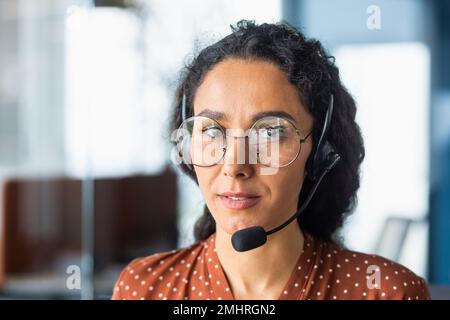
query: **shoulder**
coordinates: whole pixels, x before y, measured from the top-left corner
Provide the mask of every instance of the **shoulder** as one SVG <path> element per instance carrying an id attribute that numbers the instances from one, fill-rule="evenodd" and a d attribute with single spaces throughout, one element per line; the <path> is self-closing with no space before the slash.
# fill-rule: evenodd
<path id="1" fill-rule="evenodd" d="M 112 299 L 139 299 L 139 297 L 148 297 L 151 292 L 160 292 L 159 287 L 170 284 L 171 279 L 182 281 L 187 278 L 201 251 L 202 247 L 202 242 L 197 242 L 190 246 L 170 251 L 153 254 L 145 257 L 141 257 L 133 260 L 123 269 L 115 283 L 113 291 Z"/>
<path id="2" fill-rule="evenodd" d="M 372 255 L 345 249 L 332 244 L 324 245 L 321 261 L 329 259 L 329 270 L 333 270 L 335 273 L 334 279 L 339 281 L 333 284 L 338 287 L 343 288 L 350 294 L 349 298 L 370 299 L 428 299 L 430 298 L 427 286 L 425 281 L 405 266 L 385 258 L 378 255 Z"/>

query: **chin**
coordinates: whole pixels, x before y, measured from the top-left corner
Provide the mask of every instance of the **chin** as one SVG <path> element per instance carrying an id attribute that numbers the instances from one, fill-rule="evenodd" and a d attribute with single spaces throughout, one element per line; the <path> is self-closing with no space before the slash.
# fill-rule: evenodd
<path id="1" fill-rule="evenodd" d="M 236 232 L 243 229 L 256 226 L 262 226 L 265 230 L 269 230 L 264 226 L 268 225 L 262 221 L 243 221 L 242 219 L 238 219 L 241 221 L 233 221 L 235 222 L 226 221 L 221 225 L 224 227 L 220 228 L 225 231 L 227 234 L 231 235 Z"/>

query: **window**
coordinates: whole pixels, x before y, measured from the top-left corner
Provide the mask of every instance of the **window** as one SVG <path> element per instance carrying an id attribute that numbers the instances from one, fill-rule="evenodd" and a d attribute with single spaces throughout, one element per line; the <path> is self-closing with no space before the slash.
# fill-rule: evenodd
<path id="1" fill-rule="evenodd" d="M 361 167 L 361 187 L 358 194 L 358 205 L 356 211 L 347 224 L 345 231 L 347 243 L 351 249 L 372 252 L 385 220 L 388 216 L 396 216 L 419 220 L 425 218 L 428 208 L 428 140 L 429 70 L 430 60 L 428 48 L 421 43 L 395 43 L 391 44 L 347 45 L 338 47 L 335 53 L 336 61 L 339 67 L 343 82 L 354 96 L 357 104 L 357 119 L 363 135 L 367 155 Z M 427 239 L 426 227 L 408 233 L 415 238 L 408 239 L 400 262 L 411 268 L 420 275 L 425 276 L 425 268 Z"/>

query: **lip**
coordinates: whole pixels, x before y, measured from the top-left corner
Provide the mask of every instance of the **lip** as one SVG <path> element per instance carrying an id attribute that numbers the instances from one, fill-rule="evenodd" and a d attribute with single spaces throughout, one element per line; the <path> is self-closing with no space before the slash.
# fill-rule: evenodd
<path id="1" fill-rule="evenodd" d="M 253 194 L 238 192 L 240 193 L 226 192 L 218 195 L 218 197 L 226 208 L 236 210 L 240 210 L 245 209 L 251 207 L 255 205 L 260 201 L 261 197 Z M 229 197 L 241 198 L 243 199 L 236 200 Z"/>

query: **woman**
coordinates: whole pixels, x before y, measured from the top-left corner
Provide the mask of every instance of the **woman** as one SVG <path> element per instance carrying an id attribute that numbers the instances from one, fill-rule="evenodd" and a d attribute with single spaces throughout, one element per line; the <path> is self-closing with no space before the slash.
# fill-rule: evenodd
<path id="1" fill-rule="evenodd" d="M 354 209 L 359 181 L 359 167 L 364 157 L 364 148 L 359 128 L 355 121 L 356 105 L 340 81 L 338 70 L 319 42 L 305 38 L 300 32 L 285 24 L 257 24 L 242 20 L 232 30 L 232 34 L 204 49 L 186 69 L 177 93 L 172 125 L 172 130 L 181 129 L 180 168 L 198 183 L 206 203 L 204 214 L 197 222 L 195 229 L 196 242 L 189 247 L 136 259 L 125 268 L 115 284 L 113 299 L 429 299 L 429 294 L 424 281 L 405 267 L 378 256 L 349 251 L 340 246 L 338 232 L 345 218 Z M 338 157 L 332 164 L 317 163 L 321 151 Z M 266 230 L 277 230 L 268 236 Z"/>

